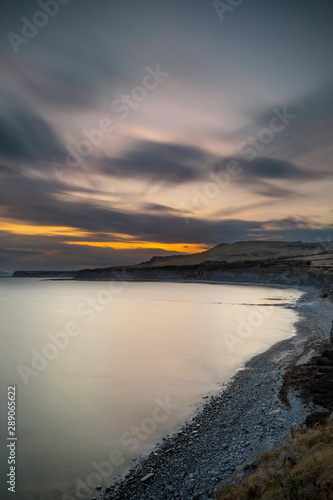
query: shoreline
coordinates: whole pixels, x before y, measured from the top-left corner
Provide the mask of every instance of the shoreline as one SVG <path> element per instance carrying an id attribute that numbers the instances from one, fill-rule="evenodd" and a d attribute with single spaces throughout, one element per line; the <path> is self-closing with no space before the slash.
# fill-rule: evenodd
<path id="1" fill-rule="evenodd" d="M 257 285 L 281 288 L 294 289 L 304 292 L 295 305 L 286 305 L 298 312 L 299 320 L 295 323 L 296 334 L 290 338 L 273 345 L 266 351 L 250 359 L 241 366 L 224 387 L 215 396 L 210 396 L 182 426 L 162 439 L 147 456 L 142 457 L 130 470 L 117 477 L 103 492 L 97 492 L 96 497 L 102 500 L 133 499 L 154 500 L 176 498 L 206 500 L 215 498 L 215 490 L 222 482 L 227 483 L 243 476 L 244 463 L 250 462 L 265 449 L 275 450 L 290 433 L 290 429 L 304 422 L 305 418 L 317 408 L 312 404 L 304 404 L 291 389 L 289 393 L 290 409 L 279 399 L 279 392 L 285 371 L 294 363 L 302 364 L 313 351 L 327 341 L 333 308 L 332 301 L 321 297 L 320 288 L 261 283 Z M 141 480 L 148 474 L 152 474 L 144 481 Z M 214 280 L 208 284 L 221 284 Z M 255 282 L 246 285 L 256 286 Z M 238 282 L 226 284 L 242 284 Z"/>

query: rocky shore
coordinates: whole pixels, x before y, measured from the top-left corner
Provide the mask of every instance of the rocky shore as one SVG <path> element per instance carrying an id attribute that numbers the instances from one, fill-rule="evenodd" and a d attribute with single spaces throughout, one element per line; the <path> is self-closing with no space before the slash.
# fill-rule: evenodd
<path id="1" fill-rule="evenodd" d="M 253 358 L 236 374 L 223 391 L 210 399 L 183 427 L 164 439 L 148 456 L 143 458 L 125 476 L 120 478 L 103 491 L 96 491 L 95 497 L 105 500 L 117 499 L 146 500 L 179 499 L 197 499 L 203 500 L 214 499 L 216 488 L 222 483 L 227 484 L 234 481 L 237 476 L 240 480 L 251 468 L 251 461 L 263 451 L 276 449 L 293 428 L 304 422 L 311 413 L 323 409 L 314 405 L 310 398 L 306 400 L 298 390 L 299 385 L 287 385 L 291 369 L 307 365 L 314 355 L 328 345 L 333 313 L 333 306 L 329 298 L 324 298 L 316 287 L 298 288 L 305 292 L 296 305 L 287 306 L 295 309 L 299 314 L 300 318 L 297 324 L 297 335 L 273 346 L 268 351 Z"/>

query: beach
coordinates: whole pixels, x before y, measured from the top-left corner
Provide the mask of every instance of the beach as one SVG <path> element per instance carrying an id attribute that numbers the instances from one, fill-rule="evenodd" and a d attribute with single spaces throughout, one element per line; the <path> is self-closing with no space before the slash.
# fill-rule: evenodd
<path id="1" fill-rule="evenodd" d="M 306 363 L 319 349 L 327 344 L 333 313 L 333 304 L 329 298 L 322 298 L 319 288 L 309 287 L 294 287 L 304 293 L 295 305 L 283 306 L 294 308 L 299 316 L 296 335 L 273 346 L 267 351 L 249 360 L 217 395 L 207 398 L 190 420 L 170 435 L 164 438 L 149 455 L 143 458 L 107 488 L 93 494 L 98 498 L 105 500 L 118 499 L 138 499 L 153 500 L 176 498 L 206 500 L 215 498 L 215 491 L 218 486 L 242 478 L 246 470 L 251 468 L 250 464 L 264 449 L 276 450 L 291 430 L 304 422 L 307 416 L 315 410 L 314 405 L 300 400 L 299 395 L 291 389 L 288 394 L 288 402 L 282 401 L 279 395 L 285 373 L 292 365 Z"/>

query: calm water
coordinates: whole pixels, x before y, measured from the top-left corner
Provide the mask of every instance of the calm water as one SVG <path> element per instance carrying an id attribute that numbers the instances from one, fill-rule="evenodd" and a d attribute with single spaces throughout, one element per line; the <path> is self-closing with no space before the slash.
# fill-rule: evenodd
<path id="1" fill-rule="evenodd" d="M 33 279 L 0 279 L 1 433 L 6 438 L 6 399 L 7 385 L 17 385 L 18 431 L 18 491 L 17 500 L 83 498 L 93 484 L 122 472 L 137 457 L 148 452 L 161 437 L 181 424 L 201 404 L 203 395 L 216 392 L 244 360 L 293 335 L 297 317 L 293 310 L 270 305 L 295 303 L 301 292 L 266 287 L 198 284 L 43 281 Z M 7 473 L 7 448 L 1 447 L 1 480 Z M 62 497 L 65 490 L 70 496 Z"/>

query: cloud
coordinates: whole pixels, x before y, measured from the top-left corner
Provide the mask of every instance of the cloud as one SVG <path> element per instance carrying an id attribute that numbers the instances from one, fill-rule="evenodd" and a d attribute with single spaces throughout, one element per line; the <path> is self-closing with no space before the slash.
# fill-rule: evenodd
<path id="1" fill-rule="evenodd" d="M 279 199 L 280 198 L 284 198 L 288 197 L 292 195 L 295 196 L 295 190 L 281 188 L 265 182 L 261 182 L 257 184 L 253 181 L 253 186 L 251 190 L 253 192 L 264 197 L 275 198 Z M 298 195 L 299 197 L 299 192 Z"/>
<path id="2" fill-rule="evenodd" d="M 30 162 L 35 161 L 49 160 L 53 156 L 62 154 L 62 145 L 57 135 L 47 121 L 41 116 L 29 109 L 17 105 L 9 101 L 1 101 L 1 107 L 2 115 L 0 121 L 0 158 L 11 160 L 21 160 Z"/>
<path id="3" fill-rule="evenodd" d="M 264 196 L 277 197 L 287 196 L 294 192 L 291 186 L 297 187 L 297 183 L 327 178 L 331 176 L 331 172 L 323 171 L 309 171 L 288 161 L 265 157 L 259 157 L 250 162 L 238 156 L 217 158 L 199 148 L 170 144 L 142 141 L 137 144 L 137 148 L 127 153 L 123 158 L 109 159 L 103 159 L 99 167 L 102 174 L 125 179 L 138 178 L 156 182 L 163 181 L 168 184 L 183 184 L 193 182 L 200 182 L 211 181 L 210 172 L 217 174 L 225 170 L 229 161 L 237 161 L 242 173 L 233 178 L 233 182 L 245 185 L 253 191 Z M 281 181 L 288 184 L 284 187 L 274 185 L 274 181 Z M 98 160 L 94 162 L 98 164 Z"/>
<path id="4" fill-rule="evenodd" d="M 115 177 L 134 178 L 144 178 L 152 181 L 163 180 L 167 183 L 172 184 L 191 182 L 195 180 L 203 179 L 205 174 L 204 168 L 210 160 L 210 156 L 198 148 L 173 144 L 169 144 L 147 141 L 141 141 L 134 150 L 130 151 L 122 158 L 108 159 L 103 160 L 101 166 L 102 173 Z"/>
<path id="5" fill-rule="evenodd" d="M 277 180 L 288 180 L 286 181 L 294 180 L 301 181 L 312 180 L 318 177 L 318 173 L 310 172 L 305 170 L 290 162 L 265 157 L 261 157 L 249 162 L 238 158 L 237 160 L 240 164 L 242 171 L 241 176 L 247 180 L 253 179 Z"/>
<path id="6" fill-rule="evenodd" d="M 299 184 L 305 182 L 328 178 L 332 177 L 332 173 L 323 171 L 309 171 L 290 162 L 266 157 L 259 157 L 252 161 L 248 161 L 238 156 L 226 158 L 214 164 L 214 174 L 218 174 L 225 171 L 229 162 L 237 162 L 237 168 L 241 169 L 239 173 L 233 178 L 232 182 L 244 187 L 253 193 L 274 198 L 283 198 L 292 195 L 300 195 Z"/>
<path id="7" fill-rule="evenodd" d="M 247 120 L 247 124 L 228 134 L 227 139 L 235 144 L 236 149 L 244 141 L 248 141 L 249 137 L 256 138 L 261 130 L 268 127 L 272 118 L 276 115 L 273 110 L 277 109 L 281 111 L 285 108 L 287 112 L 295 116 L 280 133 L 275 133 L 271 143 L 265 145 L 261 144 L 264 149 L 262 155 L 279 160 L 283 160 L 300 166 L 309 172 L 327 172 L 332 170 L 333 136 L 333 80 L 312 89 L 302 96 L 286 102 L 273 103 L 269 106 L 265 105 L 261 110 L 257 105 L 254 111 L 243 108 L 243 115 Z"/>
<path id="8" fill-rule="evenodd" d="M 218 220 L 199 219 L 195 217 L 189 218 L 189 222 L 177 212 L 170 210 L 166 207 L 156 210 L 156 206 L 152 205 L 151 210 L 147 213 L 147 206 L 139 207 L 134 211 L 128 210 L 122 211 L 107 204 L 79 197 L 72 197 L 68 199 L 59 198 L 59 194 L 66 192 L 60 183 L 50 183 L 41 179 L 30 179 L 17 172 L 15 178 L 7 177 L 1 181 L 3 194 L 2 201 L 2 217 L 18 220 L 22 223 L 43 226 L 67 226 L 94 233 L 116 233 L 132 235 L 133 239 L 144 241 L 158 241 L 166 243 L 197 243 L 214 244 L 222 241 L 236 239 L 243 239 L 248 236 L 254 231 L 264 231 L 268 224 L 254 220 L 249 221 L 234 218 L 230 219 Z M 293 221 L 293 227 L 301 227 L 299 222 Z M 285 227 L 290 228 L 290 221 Z M 307 227 L 312 228 L 310 222 Z"/>
<path id="9" fill-rule="evenodd" d="M 52 47 L 47 58 L 44 52 L 35 54 L 36 57 L 17 60 L 17 56 L 9 56 L 0 58 L 0 67 L 3 77 L 0 86 L 8 97 L 23 99 L 40 105 L 45 105 L 50 109 L 61 109 L 74 112 L 90 109 L 92 112 L 99 103 L 111 103 L 112 95 L 116 96 L 115 91 L 110 93 L 110 89 L 123 85 L 130 85 L 121 71 L 115 68 L 109 59 L 103 58 L 99 50 L 84 50 L 72 41 L 59 39 L 56 47 Z M 49 57 L 51 52 L 53 57 Z"/>

